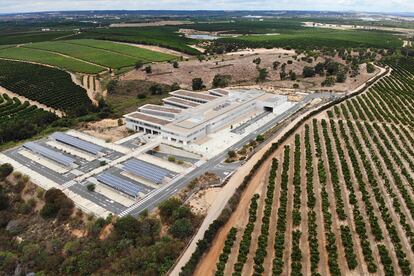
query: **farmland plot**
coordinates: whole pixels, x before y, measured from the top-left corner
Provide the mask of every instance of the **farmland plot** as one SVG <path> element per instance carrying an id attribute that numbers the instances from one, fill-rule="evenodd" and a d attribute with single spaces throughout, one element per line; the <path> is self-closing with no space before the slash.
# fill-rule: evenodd
<path id="1" fill-rule="evenodd" d="M 103 50 L 86 46 L 61 42 L 40 42 L 42 43 L 37 43 L 25 45 L 24 47 L 48 51 L 62 54 L 82 60 L 103 66 L 116 69 L 133 65 L 137 61 L 134 57 L 118 54 L 114 52 L 110 52 Z"/>
<path id="2" fill-rule="evenodd" d="M 145 49 L 124 44 L 116 43 L 107 41 L 97 40 L 85 39 L 83 40 L 76 40 L 64 41 L 67 43 L 86 46 L 94 48 L 101 49 L 124 55 L 132 57 L 143 62 L 161 62 L 171 60 L 175 58 L 174 56 L 162 53 L 152 51 Z"/>
<path id="3" fill-rule="evenodd" d="M 57 109 L 62 110 L 70 114 L 80 114 L 88 112 L 92 108 L 92 104 L 85 90 L 73 83 L 69 74 L 60 70 L 39 65 L 4 60 L 0 60 L 0 85 L 11 91 L 27 98 Z"/>
<path id="4" fill-rule="evenodd" d="M 269 169 L 267 182 L 263 193 L 254 196 L 252 202 L 259 197 L 265 197 L 265 201 L 257 201 L 257 205 L 251 205 L 247 224 L 239 224 L 232 233 L 233 250 L 226 249 L 229 255 L 217 262 L 217 269 L 210 269 L 210 275 L 252 275 L 366 275 L 371 273 L 381 275 L 412 275 L 414 262 L 414 149 L 413 111 L 414 97 L 413 84 L 414 68 L 412 61 L 401 60 L 387 63 L 393 70 L 390 76 L 384 78 L 362 94 L 331 108 L 319 119 L 310 119 L 279 147 L 272 156 L 273 164 Z M 196 271 L 208 271 L 210 253 L 207 258 L 201 260 Z M 250 234 L 250 229 L 260 230 L 260 235 Z M 234 258 L 231 254 L 242 254 L 242 258 Z"/>
<path id="5" fill-rule="evenodd" d="M 49 124 L 58 119 L 57 116 L 47 111 L 43 110 L 31 105 L 27 102 L 22 103 L 18 98 L 11 98 L 6 94 L 3 95 L 0 95 L 0 145 L 6 142 L 19 140 L 31 137 L 47 127 Z M 21 129 L 16 131 L 16 127 Z"/>
<path id="6" fill-rule="evenodd" d="M 5 47 L 0 49 L 0 58 L 4 58 L 9 59 L 25 61 L 43 64 L 52 66 L 60 68 L 68 71 L 81 73 L 92 74 L 96 74 L 106 70 L 106 68 L 96 65 L 84 62 L 73 58 L 50 52 L 40 50 L 21 47 Z"/>

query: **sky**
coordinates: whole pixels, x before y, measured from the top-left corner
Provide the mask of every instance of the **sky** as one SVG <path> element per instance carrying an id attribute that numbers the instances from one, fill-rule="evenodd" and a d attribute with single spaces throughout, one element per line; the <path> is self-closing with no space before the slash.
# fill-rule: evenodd
<path id="1" fill-rule="evenodd" d="M 12 13 L 27 12 L 50 11 L 75 10 L 152 10 L 252 10 L 312 10 L 347 11 L 388 12 L 414 12 L 414 0 L 44 0 L 40 1 L 34 0 L 0 0 L 0 13 Z"/>

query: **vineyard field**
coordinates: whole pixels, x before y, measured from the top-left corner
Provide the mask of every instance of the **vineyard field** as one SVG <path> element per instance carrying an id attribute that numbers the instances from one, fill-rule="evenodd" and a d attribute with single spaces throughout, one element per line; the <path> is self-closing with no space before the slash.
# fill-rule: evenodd
<path id="1" fill-rule="evenodd" d="M 80 114 L 85 113 L 92 109 L 92 104 L 85 90 L 73 83 L 69 74 L 63 71 L 56 69 L 39 65 L 4 60 L 0 60 L 0 86 L 27 98 L 57 109 L 67 112 L 69 114 Z"/>
<path id="2" fill-rule="evenodd" d="M 23 47 L 34 49 L 42 50 L 54 53 L 58 53 L 62 54 L 78 59 L 102 66 L 111 68 L 116 69 L 133 65 L 137 60 L 131 56 L 127 56 L 95 48 L 93 48 L 81 45 L 65 43 L 66 42 L 41 42 L 39 43 L 28 44 Z"/>
<path id="3" fill-rule="evenodd" d="M 167 61 L 171 60 L 175 58 L 174 56 L 137 47 L 129 45 L 100 40 L 94 40 L 86 39 L 84 40 L 75 40 L 65 41 L 66 43 L 85 46 L 93 48 L 101 49 L 120 54 L 132 57 L 143 62 L 160 62 Z"/>
<path id="4" fill-rule="evenodd" d="M 58 119 L 57 116 L 47 111 L 43 110 L 31 105 L 27 102 L 22 103 L 19 99 L 15 98 L 12 99 L 5 94 L 0 96 L 0 144 L 11 141 L 15 141 L 31 137 L 47 127 L 49 124 Z M 14 132 L 14 127 L 18 127 L 21 129 Z"/>
<path id="5" fill-rule="evenodd" d="M 254 48 L 258 48 L 263 47 L 267 48 L 274 47 L 279 47 L 283 48 L 287 47 L 295 49 L 312 49 L 331 48 L 335 49 L 342 48 L 356 48 L 360 47 L 369 48 L 394 48 L 402 46 L 402 41 L 396 36 L 392 34 L 384 32 L 368 31 L 351 31 L 316 29 L 295 30 L 285 33 L 283 32 L 274 34 L 254 35 L 249 35 L 233 38 L 224 38 L 215 41 L 216 47 L 222 45 L 234 45 L 234 47 L 243 48 L 249 47 Z"/>
<path id="6" fill-rule="evenodd" d="M 101 72 L 105 70 L 105 68 L 100 66 L 80 61 L 75 59 L 50 52 L 27 48 L 21 47 L 7 47 L 3 48 L 0 48 L 0 58 L 3 58 L 17 60 L 39 63 L 56 67 L 69 71 L 74 72 L 90 74 L 96 74 Z"/>
<path id="7" fill-rule="evenodd" d="M 124 42 L 149 45 L 153 45 L 168 48 L 192 55 L 200 54 L 199 51 L 189 46 L 196 43 L 196 41 L 185 37 L 181 37 L 177 32 L 180 27 L 172 26 L 162 26 L 158 27 L 127 28 L 92 29 L 87 30 L 73 38 L 78 39 L 95 39 Z"/>
<path id="8" fill-rule="evenodd" d="M 0 38 L 0 45 L 11 44 L 15 44 L 30 43 L 39 42 L 57 39 L 61 37 L 69 36 L 75 33 L 72 31 L 57 31 L 45 32 L 37 31 L 17 32 L 13 32 L 9 33 L 6 31 Z"/>
<path id="9" fill-rule="evenodd" d="M 392 275 L 412 275 L 414 264 L 414 151 L 412 147 L 414 143 L 414 91 L 413 86 L 414 69 L 413 60 L 390 60 L 382 65 L 392 67 L 391 73 L 380 80 L 360 95 L 351 98 L 325 111 L 317 117 L 305 121 L 270 157 L 274 161 L 265 163 L 267 180 L 260 189 L 261 193 L 252 195 L 249 212 L 239 212 L 243 217 L 232 218 L 228 221 L 237 221 L 236 225 L 228 225 L 224 229 L 232 229 L 225 247 L 218 239 L 212 243 L 217 249 L 222 248 L 223 257 L 216 259 L 217 268 L 208 269 L 211 257 L 219 258 L 210 253 L 201 260 L 196 271 L 210 271 L 210 275 Z M 236 207 L 247 210 L 248 205 Z M 256 200 L 264 196 L 266 200 Z M 255 175 L 261 179 L 264 175 Z"/>

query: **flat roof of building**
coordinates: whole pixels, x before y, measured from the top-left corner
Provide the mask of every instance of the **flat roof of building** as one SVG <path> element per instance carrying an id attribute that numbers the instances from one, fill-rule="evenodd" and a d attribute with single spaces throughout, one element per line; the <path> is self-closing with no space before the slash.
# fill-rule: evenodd
<path id="1" fill-rule="evenodd" d="M 194 132 L 195 129 L 200 126 L 219 116 L 224 116 L 235 109 L 242 105 L 248 104 L 248 103 L 253 101 L 259 99 L 267 98 L 273 95 L 266 95 L 263 91 L 255 90 L 249 90 L 248 92 L 244 91 L 233 91 L 230 96 L 224 97 L 218 97 L 218 100 L 211 102 L 209 102 L 192 109 L 183 111 L 183 114 L 191 113 L 191 116 L 185 116 L 172 121 L 168 125 L 164 126 L 164 129 L 169 129 L 172 131 L 178 131 L 182 133 L 189 133 Z"/>
<path id="2" fill-rule="evenodd" d="M 139 108 L 141 109 L 145 109 L 157 111 L 168 113 L 171 113 L 178 114 L 182 112 L 182 110 L 178 108 L 175 108 L 163 106 L 151 104 L 147 104 Z"/>
<path id="3" fill-rule="evenodd" d="M 125 116 L 135 118 L 140 120 L 159 125 L 165 125 L 170 123 L 170 121 L 166 120 L 153 116 L 149 115 L 139 112 L 135 112 L 128 114 Z"/>
<path id="4" fill-rule="evenodd" d="M 204 92 L 193 92 L 185 90 L 178 90 L 170 93 L 170 95 L 176 96 L 180 96 L 189 97 L 193 98 L 207 101 L 211 101 L 217 99 L 218 97 L 208 94 Z"/>
<path id="5" fill-rule="evenodd" d="M 193 101 L 185 100 L 180 98 L 174 97 L 169 97 L 164 99 L 163 100 L 163 101 L 168 103 L 169 102 L 175 103 L 177 104 L 181 104 L 190 107 L 196 107 L 200 105 L 199 103 L 191 102 Z"/>
<path id="6" fill-rule="evenodd" d="M 229 95 L 229 91 L 224 89 L 218 88 L 216 89 L 209 90 L 210 93 L 215 93 L 220 95 L 225 96 Z"/>

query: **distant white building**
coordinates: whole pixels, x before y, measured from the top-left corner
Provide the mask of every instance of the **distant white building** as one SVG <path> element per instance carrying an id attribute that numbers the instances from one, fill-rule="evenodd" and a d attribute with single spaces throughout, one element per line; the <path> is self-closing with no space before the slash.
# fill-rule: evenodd
<path id="1" fill-rule="evenodd" d="M 260 111 L 279 114 L 291 107 L 292 103 L 288 101 L 287 96 L 275 95 L 264 92 L 260 90 L 246 90 L 215 89 L 205 92 L 195 92 L 183 90 L 178 90 L 170 93 L 171 96 L 163 99 L 164 105 L 162 106 L 149 104 L 141 107 L 135 112 L 125 115 L 126 123 L 127 128 L 134 131 L 141 131 L 152 134 L 158 135 L 162 135 L 163 139 L 185 145 L 193 142 L 221 129 L 226 126 L 239 122 L 245 116 L 256 111 Z"/>

